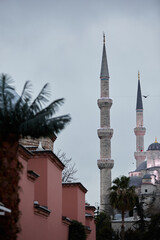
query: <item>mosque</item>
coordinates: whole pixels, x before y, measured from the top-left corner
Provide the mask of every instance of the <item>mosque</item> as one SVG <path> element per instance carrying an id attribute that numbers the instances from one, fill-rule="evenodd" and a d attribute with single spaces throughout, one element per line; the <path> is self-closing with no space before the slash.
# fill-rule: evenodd
<path id="1" fill-rule="evenodd" d="M 157 138 L 155 138 L 155 142 L 149 145 L 148 149 L 145 152 L 144 147 L 144 137 L 146 130 L 146 129 L 143 125 L 143 106 L 141 90 L 140 79 L 140 75 L 138 72 L 138 85 L 137 94 L 136 115 L 136 128 L 134 128 L 134 130 L 136 137 L 136 151 L 134 154 L 134 156 L 136 160 L 136 170 L 129 172 L 130 180 L 130 184 L 131 186 L 135 186 L 137 190 L 137 192 L 141 200 L 144 199 L 149 203 L 155 203 L 160 200 L 160 143 L 157 142 Z"/>
<path id="2" fill-rule="evenodd" d="M 138 71 L 138 88 L 137 92 L 136 115 L 136 127 L 134 128 L 134 132 L 136 136 L 136 151 L 134 154 L 136 161 L 136 170 L 129 172 L 130 182 L 130 186 L 135 186 L 140 200 L 145 202 L 154 204 L 154 208 L 160 200 L 160 142 L 159 144 L 155 138 L 155 142 L 150 145 L 145 152 L 144 145 L 144 137 L 146 130 L 143 124 L 143 106 L 141 90 L 140 79 L 140 74 Z M 101 90 L 100 99 L 98 99 L 98 106 L 100 109 L 100 127 L 97 132 L 100 140 L 100 158 L 97 162 L 98 167 L 100 170 L 100 211 L 104 211 L 110 214 L 111 212 L 109 198 L 109 190 L 108 190 L 111 186 L 111 170 L 114 165 L 114 161 L 111 157 L 111 140 L 113 133 L 113 129 L 110 128 L 110 109 L 112 105 L 112 100 L 109 95 L 109 74 L 106 51 L 105 42 L 105 36 L 104 34 L 103 43 L 103 47 L 101 67 L 100 80 L 100 84 Z"/>

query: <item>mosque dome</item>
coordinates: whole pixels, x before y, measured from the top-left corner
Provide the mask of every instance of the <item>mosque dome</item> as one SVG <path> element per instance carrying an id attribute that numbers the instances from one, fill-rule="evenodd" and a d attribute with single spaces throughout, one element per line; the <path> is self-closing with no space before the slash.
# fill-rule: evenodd
<path id="1" fill-rule="evenodd" d="M 149 145 L 148 150 L 160 150 L 160 143 L 157 142 L 157 139 L 155 139 L 155 142 Z"/>
<path id="2" fill-rule="evenodd" d="M 142 182 L 142 178 L 138 176 L 131 176 L 130 179 L 129 183 L 129 187 L 133 186 L 138 187 L 140 187 Z"/>
<path id="3" fill-rule="evenodd" d="M 135 171 L 136 172 L 140 172 L 138 171 L 145 170 L 147 167 L 147 161 L 143 161 L 137 168 Z"/>

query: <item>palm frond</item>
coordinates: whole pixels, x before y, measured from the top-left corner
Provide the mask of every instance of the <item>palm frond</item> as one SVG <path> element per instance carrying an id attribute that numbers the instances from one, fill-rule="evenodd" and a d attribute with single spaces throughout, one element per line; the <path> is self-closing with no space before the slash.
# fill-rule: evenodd
<path id="1" fill-rule="evenodd" d="M 117 176 L 117 178 L 113 180 L 114 187 L 115 186 L 123 189 L 128 187 L 130 179 L 130 178 L 125 176 L 121 176 L 119 179 Z"/>
<path id="2" fill-rule="evenodd" d="M 29 136 L 34 138 L 45 137 L 51 137 L 56 134 L 58 134 L 61 130 L 65 128 L 66 124 L 70 122 L 71 119 L 69 115 L 65 115 L 57 117 L 53 117 L 53 116 L 64 102 L 63 98 L 58 99 L 50 103 L 47 107 L 43 108 L 43 105 L 47 103 L 49 95 L 48 84 L 45 84 L 41 91 L 38 95 L 36 99 L 30 105 L 31 93 L 30 88 L 31 86 L 29 81 L 26 82 L 22 91 L 21 96 L 17 94 L 12 86 L 10 86 L 11 80 L 8 76 L 2 74 L 0 77 L 0 133 L 4 135 L 11 133 L 17 134 L 17 136 L 24 137 Z"/>
<path id="3" fill-rule="evenodd" d="M 110 202 L 113 207 L 114 208 L 115 208 L 122 211 L 126 211 L 130 210 L 134 207 L 136 200 L 137 196 L 134 187 L 129 187 L 129 182 L 130 178 L 125 176 L 121 176 L 120 178 L 117 178 L 113 181 L 114 185 L 109 189 L 111 190 L 110 195 Z"/>
<path id="4" fill-rule="evenodd" d="M 14 90 L 15 89 L 13 85 L 12 87 L 12 85 L 14 81 L 13 80 L 9 75 L 5 74 L 1 73 L 3 74 L 0 74 L 0 90 L 1 88 L 1 87 L 6 90 Z"/>
<path id="5" fill-rule="evenodd" d="M 30 106 L 30 109 L 33 109 L 35 113 L 39 112 L 42 109 L 43 105 L 47 103 L 49 99 L 50 94 L 49 85 L 47 82 L 43 87 L 39 94 L 38 95 Z"/>
<path id="6" fill-rule="evenodd" d="M 26 81 L 21 94 L 20 98 L 25 101 L 28 101 L 29 98 L 30 100 L 32 96 L 31 93 L 32 93 L 31 88 L 32 85 L 30 81 L 28 81 L 30 80 Z"/>
<path id="7" fill-rule="evenodd" d="M 14 96 L 13 92 L 14 88 L 14 87 L 10 85 L 11 83 L 12 85 L 13 81 L 9 75 L 1 74 L 0 77 L 0 107 L 3 114 L 6 115 L 8 108 L 8 104 L 10 101 Z"/>
<path id="8" fill-rule="evenodd" d="M 57 134 L 62 130 L 65 128 L 66 124 L 70 122 L 71 119 L 69 115 L 65 115 L 47 120 L 45 114 L 41 115 L 36 115 L 34 118 L 30 119 L 27 120 L 20 125 L 19 130 L 19 134 L 23 136 L 30 136 L 34 138 L 45 137 L 49 137 L 54 135 L 52 134 Z"/>
<path id="9" fill-rule="evenodd" d="M 116 186 L 120 186 L 120 180 L 117 176 L 117 178 L 113 180 L 113 184 L 118 185 Z"/>
<path id="10" fill-rule="evenodd" d="M 38 138 L 42 136 L 43 136 L 44 133 L 46 137 L 45 129 L 46 131 L 45 127 L 46 129 L 45 122 L 45 114 L 44 116 L 38 117 L 37 116 L 32 118 L 28 119 L 27 120 L 22 122 L 19 127 L 19 135 L 23 136 L 21 137 L 30 136 L 34 138 Z"/>
<path id="11" fill-rule="evenodd" d="M 47 123 L 50 129 L 53 129 L 54 133 L 58 134 L 60 131 L 64 129 L 67 124 L 71 121 L 71 119 L 70 115 L 65 115 L 57 117 L 56 117 L 48 120 Z"/>
<path id="12" fill-rule="evenodd" d="M 15 111 L 19 111 L 21 106 L 22 109 L 24 104 L 25 106 L 26 101 L 28 105 L 28 103 L 31 99 L 31 85 L 30 81 L 26 81 L 22 91 L 21 95 L 17 101 L 15 105 Z"/>
<path id="13" fill-rule="evenodd" d="M 64 103 L 64 98 L 60 98 L 60 99 L 55 100 L 46 107 L 37 113 L 37 115 L 43 115 L 45 114 L 47 118 L 49 118 L 53 116 L 58 110 L 60 106 Z"/>

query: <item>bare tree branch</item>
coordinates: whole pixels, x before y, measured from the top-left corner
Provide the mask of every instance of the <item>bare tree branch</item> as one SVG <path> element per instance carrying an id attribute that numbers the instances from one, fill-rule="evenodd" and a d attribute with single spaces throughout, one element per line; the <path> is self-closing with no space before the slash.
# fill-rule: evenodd
<path id="1" fill-rule="evenodd" d="M 56 154 L 61 161 L 65 166 L 63 171 L 62 174 L 62 182 L 72 182 L 77 180 L 77 178 L 75 178 L 75 174 L 76 174 L 78 170 L 76 168 L 76 164 L 74 163 L 72 163 L 72 158 L 68 158 L 66 155 L 66 153 L 65 153 L 60 150 L 58 150 L 57 154 Z"/>

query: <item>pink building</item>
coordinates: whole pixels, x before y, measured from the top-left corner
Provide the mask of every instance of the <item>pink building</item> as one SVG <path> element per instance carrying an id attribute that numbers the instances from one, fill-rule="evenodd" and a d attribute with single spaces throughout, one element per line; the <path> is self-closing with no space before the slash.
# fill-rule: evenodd
<path id="1" fill-rule="evenodd" d="M 97 239 L 96 238 L 96 231 L 94 217 L 94 211 L 97 209 L 93 206 L 91 206 L 87 204 L 85 207 L 85 216 L 86 220 L 85 223 L 87 227 L 88 231 L 88 236 L 87 240 Z"/>
<path id="2" fill-rule="evenodd" d="M 80 222 L 84 225 L 85 225 L 85 194 L 87 191 L 87 189 L 80 183 L 63 183 L 62 188 L 62 195 L 63 203 L 62 208 L 63 214 L 64 216 L 68 216 L 70 219 L 74 219 Z"/>
<path id="3" fill-rule="evenodd" d="M 82 223 L 86 227 L 87 239 L 94 240 L 96 239 L 95 232 L 94 214 L 95 208 L 93 207 L 87 206 L 85 211 L 85 194 L 87 191 L 81 183 L 68 183 L 62 184 L 62 171 L 64 167 L 63 163 L 58 158 L 51 149 L 47 149 L 44 145 L 45 139 L 42 143 L 44 150 L 41 146 L 37 148 L 38 142 L 33 146 L 33 141 L 27 142 L 27 146 L 20 145 L 19 152 L 19 159 L 22 163 L 24 167 L 20 183 L 21 188 L 20 195 L 21 202 L 20 203 L 21 219 L 20 217 L 21 232 L 19 235 L 18 240 L 45 240 L 68 240 L 69 226 L 72 220 L 76 220 Z M 26 145 L 26 142 L 22 143 Z"/>

